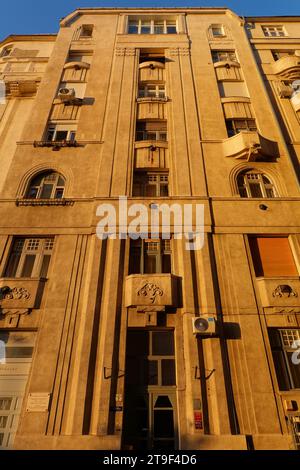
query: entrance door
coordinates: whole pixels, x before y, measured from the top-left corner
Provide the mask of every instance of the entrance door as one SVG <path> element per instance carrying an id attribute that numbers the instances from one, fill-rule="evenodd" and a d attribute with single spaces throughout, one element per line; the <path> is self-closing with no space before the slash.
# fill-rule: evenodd
<path id="1" fill-rule="evenodd" d="M 170 330 L 129 330 L 127 340 L 124 419 L 123 424 L 123 441 L 124 447 L 136 450 L 167 449 L 177 449 L 177 414 L 174 333 Z"/>
<path id="2" fill-rule="evenodd" d="M 13 441 L 17 430 L 21 407 L 31 363 L 35 336 L 35 333 L 27 332 L 0 332 L 1 355 L 0 360 L 0 449 L 8 449 L 13 447 Z"/>

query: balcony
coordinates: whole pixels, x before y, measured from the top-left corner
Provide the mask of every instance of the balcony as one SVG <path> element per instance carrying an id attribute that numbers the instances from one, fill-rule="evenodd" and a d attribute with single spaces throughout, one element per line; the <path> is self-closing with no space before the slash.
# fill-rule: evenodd
<path id="1" fill-rule="evenodd" d="M 7 96 L 15 97 L 30 96 L 35 95 L 37 91 L 39 83 L 40 80 L 32 80 L 30 79 L 26 80 L 22 79 L 24 80 L 13 80 L 5 81 L 6 91 Z"/>
<path id="2" fill-rule="evenodd" d="M 300 89 L 298 92 L 294 93 L 290 100 L 293 107 L 296 112 L 300 111 Z"/>
<path id="3" fill-rule="evenodd" d="M 273 64 L 273 70 L 275 75 L 279 75 L 281 79 L 293 80 L 300 79 L 300 55 L 289 55 L 281 58 Z"/>
<path id="4" fill-rule="evenodd" d="M 257 284 L 259 289 L 261 301 L 263 307 L 300 307 L 300 282 L 299 278 L 295 277 L 291 278 L 283 277 L 278 277 L 276 278 L 257 278 Z"/>
<path id="5" fill-rule="evenodd" d="M 135 142 L 135 169 L 165 169 L 169 168 L 169 160 L 168 143 L 165 141 L 144 140 L 142 141 Z"/>
<path id="6" fill-rule="evenodd" d="M 46 199 L 21 198 L 16 200 L 16 206 L 70 206 L 74 205 L 74 200 L 64 198 Z"/>
<path id="7" fill-rule="evenodd" d="M 163 63 L 156 61 L 148 61 L 141 63 L 139 66 L 139 82 L 156 82 L 154 81 L 160 82 L 164 82 L 165 80 L 165 66 Z"/>
<path id="8" fill-rule="evenodd" d="M 0 312 L 2 315 L 6 311 L 16 310 L 27 311 L 34 308 L 39 308 L 42 295 L 46 280 L 47 279 L 35 278 L 0 278 Z"/>
<path id="9" fill-rule="evenodd" d="M 77 141 L 75 140 L 69 140 L 55 141 L 57 140 L 51 141 L 46 140 L 44 141 L 34 141 L 33 145 L 36 148 L 44 147 L 48 147 L 52 148 L 53 151 L 57 151 L 61 149 L 61 148 L 72 147 L 78 147 L 79 145 Z"/>
<path id="10" fill-rule="evenodd" d="M 133 275 L 127 276 L 125 290 L 125 306 L 128 307 L 132 306 L 149 307 L 157 308 L 158 307 L 171 306 L 175 307 L 178 306 L 179 300 L 179 278 L 171 274 L 135 274 Z"/>
<path id="11" fill-rule="evenodd" d="M 238 159 L 245 160 L 249 162 L 258 161 L 273 160 L 279 157 L 279 151 L 277 143 L 261 136 L 258 132 L 252 131 L 241 131 L 241 132 L 223 141 L 223 150 L 225 157 L 232 157 Z"/>
<path id="12" fill-rule="evenodd" d="M 148 119 L 158 119 L 167 120 L 167 111 L 166 106 L 167 98 L 146 97 L 142 97 L 137 99 L 137 120 Z"/>

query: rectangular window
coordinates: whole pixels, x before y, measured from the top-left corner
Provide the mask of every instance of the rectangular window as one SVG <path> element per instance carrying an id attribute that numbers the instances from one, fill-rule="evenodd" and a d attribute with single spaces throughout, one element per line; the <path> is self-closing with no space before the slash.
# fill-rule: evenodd
<path id="1" fill-rule="evenodd" d="M 150 331 L 128 330 L 127 337 L 126 366 L 126 380 L 127 386 L 172 386 L 176 385 L 175 355 L 174 332 L 166 330 Z M 139 346 L 143 343 L 143 347 Z"/>
<path id="2" fill-rule="evenodd" d="M 171 247 L 170 240 L 157 239 L 157 240 L 142 239 L 131 240 L 130 251 L 129 274 L 143 274 L 166 273 L 171 273 Z"/>
<path id="3" fill-rule="evenodd" d="M 82 25 L 80 33 L 80 38 L 91 38 L 93 34 L 94 25 Z"/>
<path id="4" fill-rule="evenodd" d="M 167 141 L 167 121 L 146 121 L 148 122 L 138 121 L 136 129 L 136 140 L 139 141 L 146 140 Z"/>
<path id="5" fill-rule="evenodd" d="M 238 62 L 237 57 L 235 51 L 227 50 L 213 50 L 212 53 L 212 58 L 214 63 L 221 62 Z"/>
<path id="6" fill-rule="evenodd" d="M 138 172 L 137 170 L 134 174 L 133 183 L 133 196 L 136 197 L 140 196 L 143 197 L 167 197 L 169 193 L 168 190 L 168 172 L 152 172 L 154 173 L 146 172 Z"/>
<path id="7" fill-rule="evenodd" d="M 296 389 L 300 388 L 300 365 L 298 362 L 298 355 L 297 350 L 299 350 L 300 340 L 300 329 L 270 329 L 269 334 L 270 342 L 273 358 L 279 389 L 282 391 L 286 391 L 292 389 Z"/>
<path id="8" fill-rule="evenodd" d="M 128 25 L 128 34 L 177 34 L 177 24 L 176 20 L 158 19 L 142 18 L 144 19 L 133 19 L 129 20 Z"/>
<path id="9" fill-rule="evenodd" d="M 164 98 L 166 97 L 165 90 L 165 85 L 163 84 L 144 84 L 139 87 L 138 93 L 138 97 L 141 98 Z"/>
<path id="10" fill-rule="evenodd" d="M 75 140 L 76 134 L 76 130 L 70 126 L 69 125 L 67 129 L 66 126 L 60 125 L 50 125 L 48 128 L 46 135 L 46 141 L 49 142 L 74 142 Z"/>
<path id="11" fill-rule="evenodd" d="M 54 238 L 15 238 L 4 274 L 5 277 L 46 277 L 47 275 L 51 255 L 54 243 Z"/>
<path id="12" fill-rule="evenodd" d="M 263 26 L 262 28 L 265 36 L 268 37 L 282 37 L 287 35 L 283 27 L 283 26 L 278 25 L 274 26 L 270 25 L 268 26 Z"/>
<path id="13" fill-rule="evenodd" d="M 222 25 L 212 25 L 211 28 L 212 35 L 215 37 L 221 37 L 225 36 L 225 34 L 224 29 Z"/>
<path id="14" fill-rule="evenodd" d="M 250 237 L 249 241 L 256 277 L 265 277 L 298 276 L 298 273 L 289 242 L 288 237 Z"/>
<path id="15" fill-rule="evenodd" d="M 252 132 L 257 130 L 255 119 L 227 119 L 226 122 L 228 137 L 231 137 L 243 131 Z"/>

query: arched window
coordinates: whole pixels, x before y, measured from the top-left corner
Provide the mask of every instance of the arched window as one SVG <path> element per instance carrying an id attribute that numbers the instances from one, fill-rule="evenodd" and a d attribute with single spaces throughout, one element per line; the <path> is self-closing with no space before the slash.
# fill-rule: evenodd
<path id="1" fill-rule="evenodd" d="M 41 173 L 32 179 L 27 193 L 26 197 L 30 199 L 59 199 L 63 198 L 65 186 L 65 181 L 63 177 L 58 173 L 51 171 Z"/>
<path id="2" fill-rule="evenodd" d="M 269 178 L 264 174 L 254 170 L 246 171 L 239 174 L 237 180 L 238 188 L 240 196 L 246 198 L 273 198 L 277 196 L 277 194 L 274 185 Z"/>

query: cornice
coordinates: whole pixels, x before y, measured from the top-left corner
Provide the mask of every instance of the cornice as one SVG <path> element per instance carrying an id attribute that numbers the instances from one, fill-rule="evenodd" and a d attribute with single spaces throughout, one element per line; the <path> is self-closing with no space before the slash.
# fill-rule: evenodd
<path id="1" fill-rule="evenodd" d="M 7 36 L 4 40 L 0 41 L 0 46 L 2 46 L 8 43 L 17 42 L 22 42 L 26 41 L 31 42 L 51 42 L 56 40 L 57 35 L 56 33 L 50 34 L 43 34 L 23 35 L 11 35 Z"/>

